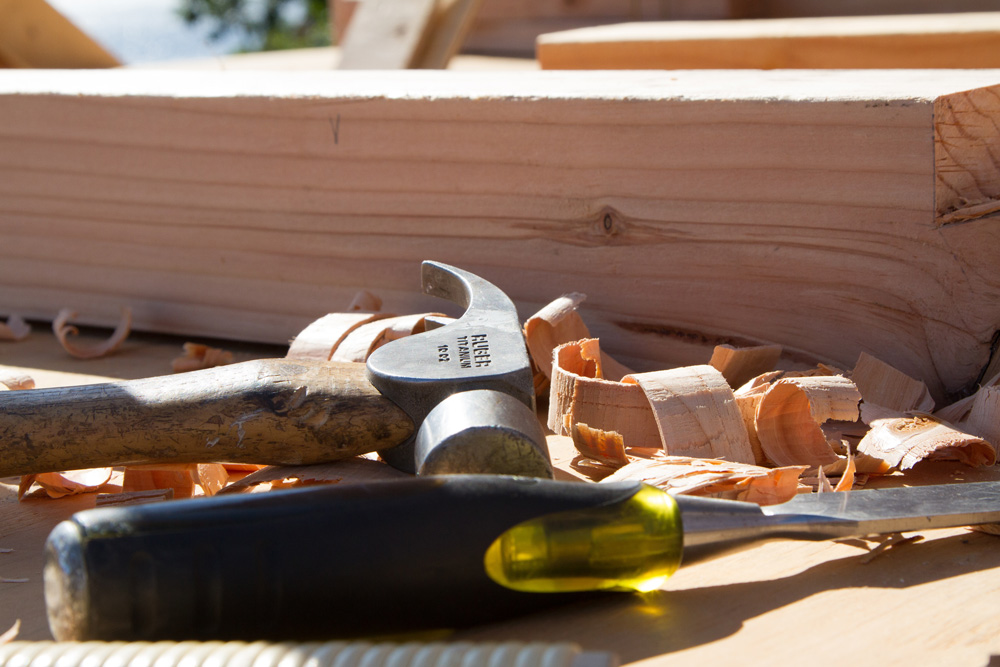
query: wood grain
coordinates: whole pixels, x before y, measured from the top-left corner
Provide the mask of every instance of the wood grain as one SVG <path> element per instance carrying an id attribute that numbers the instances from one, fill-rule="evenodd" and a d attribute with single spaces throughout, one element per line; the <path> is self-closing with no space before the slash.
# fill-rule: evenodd
<path id="1" fill-rule="evenodd" d="M 864 350 L 927 384 L 936 397 L 964 388 L 988 361 L 990 339 L 1000 323 L 1000 281 L 995 270 L 1000 229 L 992 217 L 996 104 L 1000 72 L 988 71 L 499 73 L 415 72 L 205 73 L 196 78 L 182 72 L 5 73 L 0 80 L 0 311 L 45 319 L 71 305 L 84 323 L 112 324 L 122 305 L 131 305 L 137 329 L 284 343 L 313 319 L 343 308 L 360 288 L 379 294 L 387 312 L 427 312 L 442 308 L 442 301 L 419 296 L 419 261 L 446 261 L 482 275 L 512 296 L 525 317 L 562 293 L 585 292 L 583 318 L 607 351 L 638 371 L 709 361 L 712 345 L 782 344 L 790 361 L 826 360 L 849 369 Z"/>
<path id="2" fill-rule="evenodd" d="M 537 57 L 543 69 L 867 69 L 906 68 L 994 68 L 1000 66 L 1000 12 L 869 17 L 799 18 L 719 21 L 664 21 L 599 26 L 542 35 L 537 40 Z"/>

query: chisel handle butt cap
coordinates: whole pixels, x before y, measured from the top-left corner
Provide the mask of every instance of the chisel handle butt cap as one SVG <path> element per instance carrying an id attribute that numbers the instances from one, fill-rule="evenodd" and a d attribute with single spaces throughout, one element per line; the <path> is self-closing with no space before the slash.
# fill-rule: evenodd
<path id="1" fill-rule="evenodd" d="M 43 579 L 49 626 L 54 637 L 60 641 L 76 641 L 86 637 L 87 600 L 88 590 L 83 550 L 84 541 L 80 528 L 76 523 L 67 520 L 59 523 L 50 533 L 45 546 L 46 555 Z"/>

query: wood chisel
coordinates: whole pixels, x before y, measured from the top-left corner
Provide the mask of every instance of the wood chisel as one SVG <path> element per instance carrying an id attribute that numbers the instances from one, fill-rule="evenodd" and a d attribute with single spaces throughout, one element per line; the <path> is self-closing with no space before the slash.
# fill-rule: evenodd
<path id="1" fill-rule="evenodd" d="M 976 483 L 802 495 L 784 504 L 766 507 L 735 501 L 671 495 L 639 482 L 596 484 L 489 475 L 454 475 L 198 499 L 132 507 L 112 507 L 83 511 L 55 527 L 46 544 L 45 591 L 51 630 L 58 640 L 301 639 L 353 637 L 475 625 L 577 600 L 600 591 L 649 591 L 660 587 L 682 564 L 776 538 L 818 540 L 1000 522 L 1000 482 Z"/>

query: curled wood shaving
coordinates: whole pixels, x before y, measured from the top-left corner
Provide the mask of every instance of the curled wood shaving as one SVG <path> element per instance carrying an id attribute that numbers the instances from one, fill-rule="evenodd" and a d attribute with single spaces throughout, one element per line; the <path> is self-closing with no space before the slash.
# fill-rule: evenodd
<path id="1" fill-rule="evenodd" d="M 364 324 L 379 319 L 391 316 L 387 314 L 364 312 L 351 312 L 349 313 L 331 313 L 313 322 L 297 335 L 290 345 L 286 358 L 329 360 L 340 342 L 354 329 Z"/>
<path id="2" fill-rule="evenodd" d="M 40 473 L 22 476 L 18 494 L 19 501 L 25 496 L 33 483 L 38 484 L 49 498 L 58 498 L 96 491 L 109 482 L 113 473 L 113 468 L 95 468 L 61 472 Z"/>
<path id="3" fill-rule="evenodd" d="M 629 459 L 626 454 L 622 436 L 617 432 L 594 429 L 583 423 L 572 424 L 572 440 L 576 449 L 581 455 L 617 469 L 629 463 Z"/>
<path id="4" fill-rule="evenodd" d="M 954 424 L 962 422 L 967 418 L 973 403 L 980 392 L 995 387 L 1000 387 L 1000 374 L 997 374 L 981 385 L 977 391 L 971 395 L 957 401 L 934 412 L 934 416 L 943 421 Z"/>
<path id="5" fill-rule="evenodd" d="M 572 293 L 555 299 L 525 321 L 524 332 L 527 346 L 532 363 L 536 370 L 535 379 L 536 394 L 543 395 L 549 385 L 552 374 L 555 349 L 561 345 L 590 338 L 589 331 L 578 312 L 578 307 L 587 298 L 583 293 Z M 602 378 L 614 381 L 619 380 L 632 371 L 601 351 Z"/>
<path id="6" fill-rule="evenodd" d="M 0 633 L 0 644 L 3 644 L 11 642 L 18 636 L 21 625 L 20 619 L 17 619 L 13 625 L 1 635 Z"/>
<path id="7" fill-rule="evenodd" d="M 821 427 L 824 422 L 832 420 L 853 421 L 857 419 L 860 394 L 852 382 L 842 375 L 780 379 L 771 385 L 760 400 L 756 416 L 756 428 L 763 452 L 768 460 L 779 466 L 803 464 L 810 466 L 820 466 L 837 462 L 841 458 L 832 448 Z"/>
<path id="8" fill-rule="evenodd" d="M 709 459 L 722 459 L 739 463 L 754 463 L 755 459 L 747 431 L 733 392 L 720 371 L 707 364 L 626 376 L 623 382 L 639 384 L 651 406 L 658 429 L 663 449 L 667 454 Z"/>
<path id="9" fill-rule="evenodd" d="M 192 342 L 185 342 L 183 346 L 184 354 L 172 360 L 171 365 L 174 373 L 193 371 L 231 364 L 234 360 L 233 354 L 226 350 Z"/>
<path id="10" fill-rule="evenodd" d="M 376 312 L 381 310 L 382 304 L 381 298 L 365 290 L 361 290 L 356 293 L 348 307 L 347 311 L 357 311 Z"/>
<path id="11" fill-rule="evenodd" d="M 114 351 L 120 346 L 129 335 L 132 319 L 131 310 L 123 306 L 121 320 L 108 340 L 96 345 L 79 345 L 74 343 L 69 339 L 79 333 L 77 328 L 67 323 L 77 316 L 76 312 L 67 308 L 61 309 L 52 325 L 54 334 L 68 353 L 77 358 L 86 359 L 101 357 Z"/>
<path id="12" fill-rule="evenodd" d="M 22 318 L 16 314 L 11 314 L 5 323 L 0 323 L 0 340 L 7 341 L 20 341 L 25 339 L 30 335 L 31 329 L 30 325 Z"/>
<path id="13" fill-rule="evenodd" d="M 798 493 L 799 478 L 808 466 L 790 466 L 778 468 L 768 468 L 724 461 L 671 456 L 657 452 L 647 459 L 637 459 L 605 478 L 602 482 L 637 480 L 663 489 L 673 494 L 683 494 L 715 497 L 753 502 L 762 505 L 778 504 L 789 500 Z"/>
<path id="14" fill-rule="evenodd" d="M 963 431 L 983 438 L 991 443 L 996 451 L 1000 452 L 1000 387 L 990 386 L 981 388 L 974 396 L 968 416 L 958 425 Z"/>
<path id="15" fill-rule="evenodd" d="M 865 404 L 877 405 L 899 412 L 917 411 L 930 412 L 934 407 L 934 401 L 924 383 L 908 376 L 886 363 L 866 353 L 862 353 L 851 375 L 851 379 L 857 387 Z"/>
<path id="16" fill-rule="evenodd" d="M 626 447 L 662 447 L 658 428 L 647 398 L 639 385 L 603 380 L 602 359 L 597 339 L 586 339 L 558 346 L 554 353 L 553 373 L 549 399 L 548 426 L 558 435 L 571 435 L 573 424 L 584 423 L 595 429 L 620 433 Z"/>
<path id="17" fill-rule="evenodd" d="M 438 313 L 419 314 L 389 317 L 365 323 L 354 328 L 338 341 L 330 357 L 334 361 L 355 362 L 364 363 L 370 354 L 380 347 L 395 340 L 424 332 L 427 328 L 427 319 L 451 321 L 445 315 Z"/>
<path id="18" fill-rule="evenodd" d="M 871 429 L 858 445 L 859 452 L 884 460 L 889 466 L 903 470 L 911 468 L 920 460 L 957 460 L 972 466 L 986 466 L 996 464 L 997 452 L 990 443 L 974 435 L 962 432 L 930 415 L 924 414 L 916 414 L 876 419 L 871 424 Z"/>
<path id="19" fill-rule="evenodd" d="M 737 348 L 730 345 L 719 345 L 714 348 L 709 365 L 719 370 L 731 388 L 737 388 L 766 372 L 772 371 L 781 357 L 782 349 L 781 345 L 768 345 Z"/>

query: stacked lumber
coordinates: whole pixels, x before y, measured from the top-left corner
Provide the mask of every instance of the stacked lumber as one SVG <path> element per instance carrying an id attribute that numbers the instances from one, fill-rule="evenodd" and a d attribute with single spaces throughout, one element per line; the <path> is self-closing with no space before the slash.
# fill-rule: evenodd
<path id="1" fill-rule="evenodd" d="M 439 305 L 418 295 L 418 262 L 430 258 L 472 270 L 506 291 L 526 314 L 563 293 L 585 291 L 588 323 L 607 351 L 639 370 L 707 363 L 716 344 L 782 346 L 787 359 L 808 364 L 823 361 L 849 368 L 866 351 L 925 384 L 935 398 L 967 388 L 989 361 L 991 341 L 1000 321 L 1000 281 L 995 270 L 999 238 L 1000 182 L 997 172 L 998 71 L 744 72 L 535 72 L 512 75 L 444 72 L 205 73 L 197 78 L 178 73 L 122 70 L 66 73 L 9 71 L 0 78 L 0 314 L 49 319 L 71 304 L 84 324 L 113 325 L 129 305 L 135 329 L 281 343 L 361 289 L 377 291 L 393 313 L 425 312 Z"/>
<path id="2" fill-rule="evenodd" d="M 696 22 L 686 21 L 630 23 L 577 29 L 539 36 L 536 54 L 542 69 L 829 69 L 930 68 L 990 68 L 1000 66 L 1000 11 L 959 14 L 825 18 L 803 18 Z"/>

